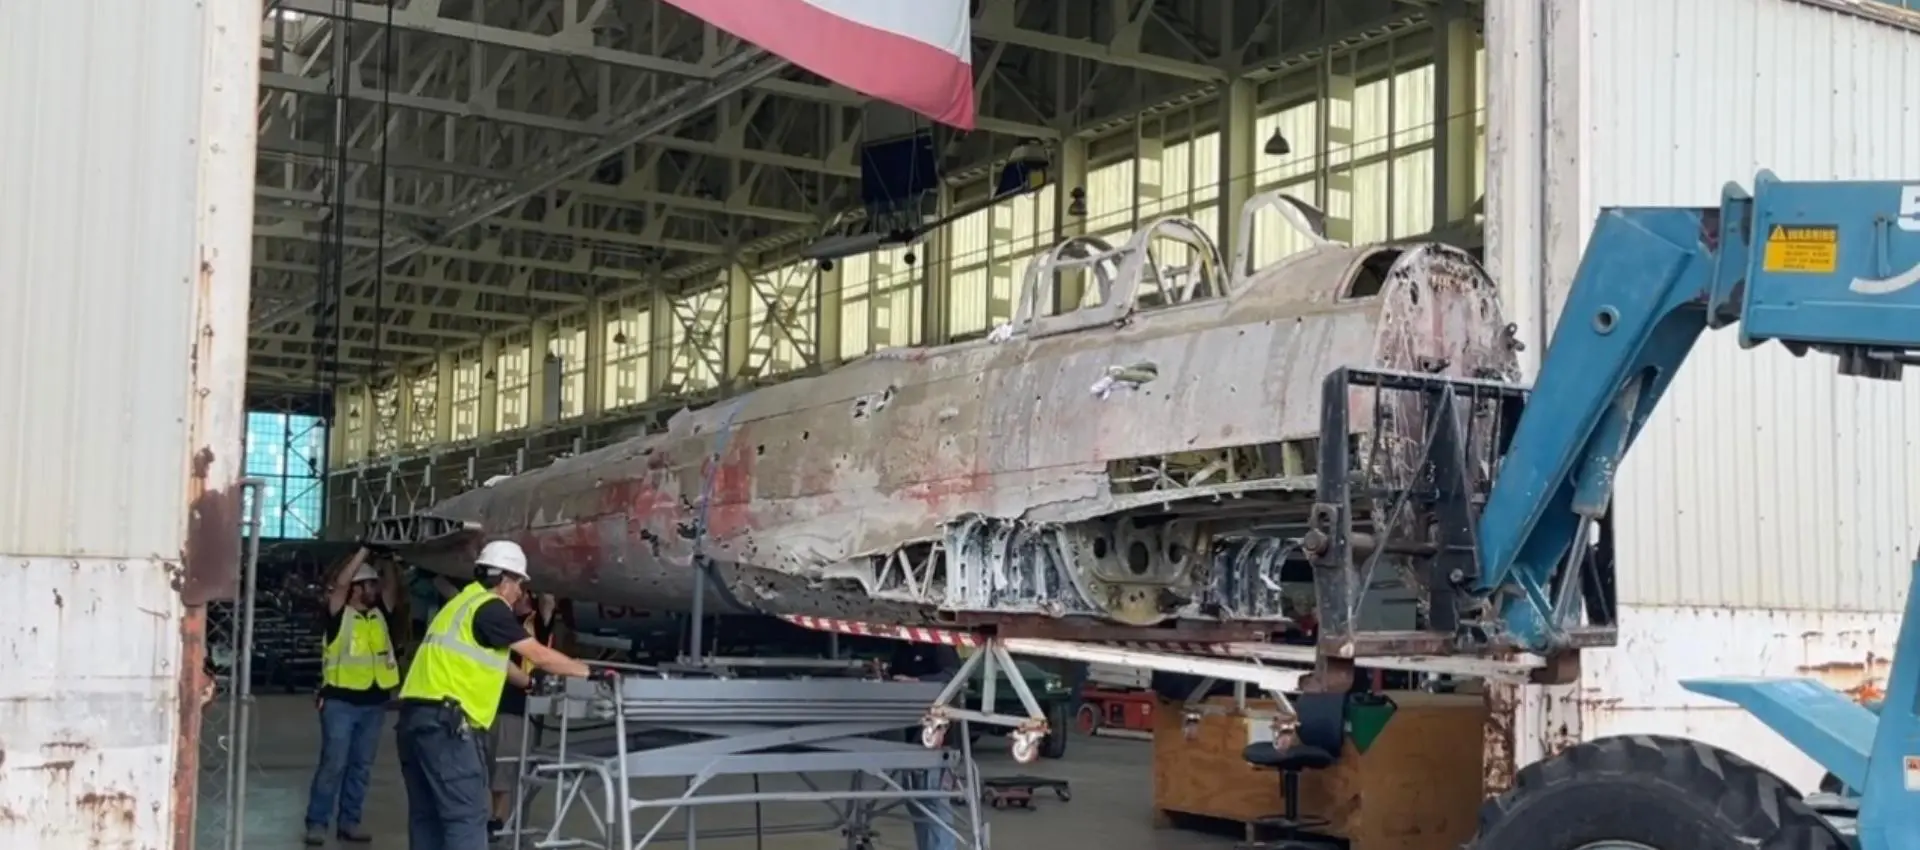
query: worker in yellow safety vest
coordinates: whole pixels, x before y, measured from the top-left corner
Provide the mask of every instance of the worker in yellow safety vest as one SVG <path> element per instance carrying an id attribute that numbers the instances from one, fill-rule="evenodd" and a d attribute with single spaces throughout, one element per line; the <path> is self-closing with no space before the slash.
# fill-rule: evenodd
<path id="1" fill-rule="evenodd" d="M 510 653 L 517 653 L 535 667 L 557 676 L 588 677 L 592 673 L 584 664 L 540 643 L 527 633 L 514 613 L 513 604 L 529 593 L 526 555 L 517 543 L 492 540 L 483 547 L 475 563 L 474 581 L 446 602 L 430 623 L 401 687 L 397 739 L 408 801 L 410 850 L 480 850 L 488 845 L 489 785 L 484 743 L 506 686 L 530 687 L 529 673 L 510 664 Z"/>
<path id="2" fill-rule="evenodd" d="M 319 707 L 321 727 L 321 755 L 311 784 L 305 823 L 305 843 L 310 846 L 324 845 L 330 825 L 341 842 L 366 843 L 372 839 L 361 827 L 368 782 L 387 705 L 400 679 L 387 617 L 397 600 L 398 588 L 392 568 L 384 570 L 369 563 L 370 553 L 364 547 L 337 566 L 329 584 Z"/>

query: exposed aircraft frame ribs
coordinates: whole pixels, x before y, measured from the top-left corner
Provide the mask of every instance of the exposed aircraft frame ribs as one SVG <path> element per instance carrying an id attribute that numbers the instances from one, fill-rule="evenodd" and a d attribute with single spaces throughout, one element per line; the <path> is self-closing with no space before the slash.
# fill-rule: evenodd
<path id="1" fill-rule="evenodd" d="M 1193 610 L 1212 620 L 1260 622 L 1263 630 L 1276 630 L 1294 618 L 1280 585 L 1280 571 L 1290 562 L 1304 569 L 1306 557 L 1297 543 L 1265 536 L 1216 540 L 1205 553 L 1187 550 L 1192 536 L 1177 523 L 1138 525 L 1121 519 L 1063 523 L 1000 519 L 975 515 L 946 524 L 942 540 L 902 548 L 873 559 L 872 595 L 930 607 L 980 623 L 980 616 L 1114 619 L 1144 627 L 1161 623 L 1170 609 Z M 1205 559 L 1209 564 L 1196 572 L 1188 561 Z"/>
<path id="2" fill-rule="evenodd" d="M 425 513 L 415 513 L 379 518 L 366 523 L 364 542 L 373 547 L 415 546 L 447 542 L 484 531 L 480 523 L 445 518 Z"/>

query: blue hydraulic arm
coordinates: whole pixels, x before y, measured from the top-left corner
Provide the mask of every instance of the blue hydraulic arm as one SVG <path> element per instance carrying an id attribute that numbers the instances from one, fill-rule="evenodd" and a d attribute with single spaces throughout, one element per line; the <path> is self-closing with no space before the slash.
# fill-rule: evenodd
<path id="1" fill-rule="evenodd" d="M 1751 195 L 1730 183 L 1718 208 L 1629 208 L 1604 210 L 1596 224 L 1529 398 L 1479 520 L 1479 571 L 1474 586 L 1498 611 L 1497 627 L 1511 644 L 1545 654 L 1562 648 L 1582 602 L 1572 575 L 1590 533 L 1607 510 L 1619 464 L 1704 330 L 1735 325 L 1743 347 L 1777 340 L 1796 353 L 1815 351 L 1836 355 L 1841 373 L 1896 381 L 1906 363 L 1920 362 L 1920 182 L 1783 182 L 1762 171 Z M 1740 704 L 1852 787 L 1864 789 L 1860 828 L 1863 848 L 1920 847 L 1920 598 L 1910 596 L 1880 717 L 1810 680 L 1720 679 L 1684 683 L 1689 689 Z"/>
<path id="2" fill-rule="evenodd" d="M 1617 208 L 1601 213 L 1479 523 L 1479 593 L 1497 596 L 1500 624 L 1514 644 L 1542 653 L 1555 650 L 1580 601 L 1578 592 L 1550 592 L 1608 506 L 1619 463 L 1704 330 L 1737 324 L 1742 346 L 1777 340 L 1797 352 L 1816 350 L 1838 355 L 1842 373 L 1897 380 L 1902 365 L 1920 358 L 1920 182 L 1782 182 L 1762 171 L 1751 195 L 1730 183 L 1718 208 Z"/>

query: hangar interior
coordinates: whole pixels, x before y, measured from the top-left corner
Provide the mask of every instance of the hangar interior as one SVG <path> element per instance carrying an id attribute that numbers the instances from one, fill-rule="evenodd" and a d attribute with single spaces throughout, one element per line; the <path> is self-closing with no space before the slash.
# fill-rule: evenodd
<path id="1" fill-rule="evenodd" d="M 772 61 L 660 0 L 268 0 L 262 71 L 248 396 L 248 475 L 261 479 L 265 538 L 352 540 L 370 519 L 419 510 L 466 489 L 657 428 L 675 412 L 894 348 L 981 338 L 1012 318 L 1023 274 L 1034 257 L 1070 237 L 1095 234 L 1116 245 L 1158 217 L 1185 216 L 1210 235 L 1223 261 L 1245 244 L 1257 263 L 1273 263 L 1308 244 L 1271 212 L 1241 228 L 1239 212 L 1251 195 L 1279 188 L 1325 212 L 1327 236 L 1352 243 L 1428 238 L 1480 249 L 1486 77 L 1480 3 L 1457 0 L 978 0 L 972 25 L 978 129 L 961 134 Z M 802 255 L 812 241 L 859 226 L 863 144 L 931 132 L 937 170 L 930 215 L 968 207 L 993 193 L 1002 167 L 1038 142 L 1050 159 L 1044 188 L 967 214 L 916 244 L 819 262 Z M 1144 806 L 1149 757 L 1128 741 L 1093 740 L 1055 770 L 1075 777 L 1080 809 Z M 246 832 L 263 847 L 295 834 L 302 753 L 275 745 Z M 999 841 L 1086 840 L 1086 820 L 996 826 Z M 1144 820 L 1098 827 L 1113 848 L 1189 846 L 1143 828 Z M 399 786 L 389 770 L 376 779 L 375 807 L 389 825 L 403 811 L 377 791 Z M 293 740 L 313 737 L 300 718 L 265 715 Z M 1155 262 L 1180 267 L 1192 258 L 1170 249 Z M 1194 833 L 1192 847 L 1228 843 Z"/>
<path id="2" fill-rule="evenodd" d="M 1281 188 L 1327 212 L 1329 237 L 1363 242 L 1426 236 L 1476 248 L 1484 139 L 1484 59 L 1475 4 L 1386 0 L 1347 3 L 1143 0 L 1077 4 L 985 0 L 974 22 L 978 131 L 938 131 L 939 203 L 946 210 L 982 197 L 1019 141 L 1042 140 L 1053 160 L 1047 188 L 971 213 L 917 245 L 844 258 L 829 270 L 797 256 L 806 243 L 859 215 L 860 143 L 929 129 L 925 123 L 789 69 L 750 82 L 729 70 L 716 33 L 670 6 L 652 2 L 428 2 L 379 6 L 330 0 L 280 0 L 268 21 L 264 61 L 249 387 L 259 440 L 253 472 L 270 477 L 269 520 L 289 536 L 351 532 L 370 517 L 420 508 L 470 486 L 659 425 L 672 411 L 889 348 L 976 338 L 1011 318 L 1015 290 L 1032 256 L 1080 233 L 1117 243 L 1158 216 L 1188 216 L 1211 234 L 1224 258 L 1245 239 L 1263 264 L 1305 245 L 1275 214 L 1259 215 L 1250 234 L 1232 232 L 1250 193 Z"/>

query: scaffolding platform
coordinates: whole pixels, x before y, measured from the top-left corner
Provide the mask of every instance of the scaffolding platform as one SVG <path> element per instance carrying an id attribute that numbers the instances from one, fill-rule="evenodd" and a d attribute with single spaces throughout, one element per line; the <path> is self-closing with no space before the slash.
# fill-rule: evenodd
<path id="1" fill-rule="evenodd" d="M 739 677 L 731 673 L 749 664 L 673 672 L 623 665 L 605 680 L 565 680 L 555 692 L 530 700 L 527 723 L 539 723 L 545 742 L 525 735 L 515 809 L 520 813 L 508 830 L 512 848 L 638 850 L 660 842 L 683 842 L 692 850 L 700 838 L 803 833 L 839 833 L 848 850 L 871 850 L 882 819 L 899 819 L 901 833 L 910 837 L 915 820 L 952 833 L 960 850 L 986 850 L 979 809 L 980 779 L 963 738 L 959 750 L 927 749 L 909 741 L 943 687 L 937 683 L 882 681 L 845 675 L 806 678 Z M 716 806 L 751 806 L 755 811 L 753 827 L 700 829 L 698 810 Z M 762 806 L 778 803 L 819 803 L 824 817 L 800 823 L 763 824 Z M 717 791 L 718 779 L 751 776 L 752 791 Z M 796 778 L 804 790 L 766 788 L 763 779 L 778 775 Z M 568 834 L 568 824 L 590 823 L 592 834 Z M 807 664 L 759 665 L 793 673 Z M 548 805 L 527 806 L 537 793 L 549 798 Z M 662 780 L 677 780 L 678 790 L 662 790 Z M 669 831 L 677 814 L 683 825 Z"/>

